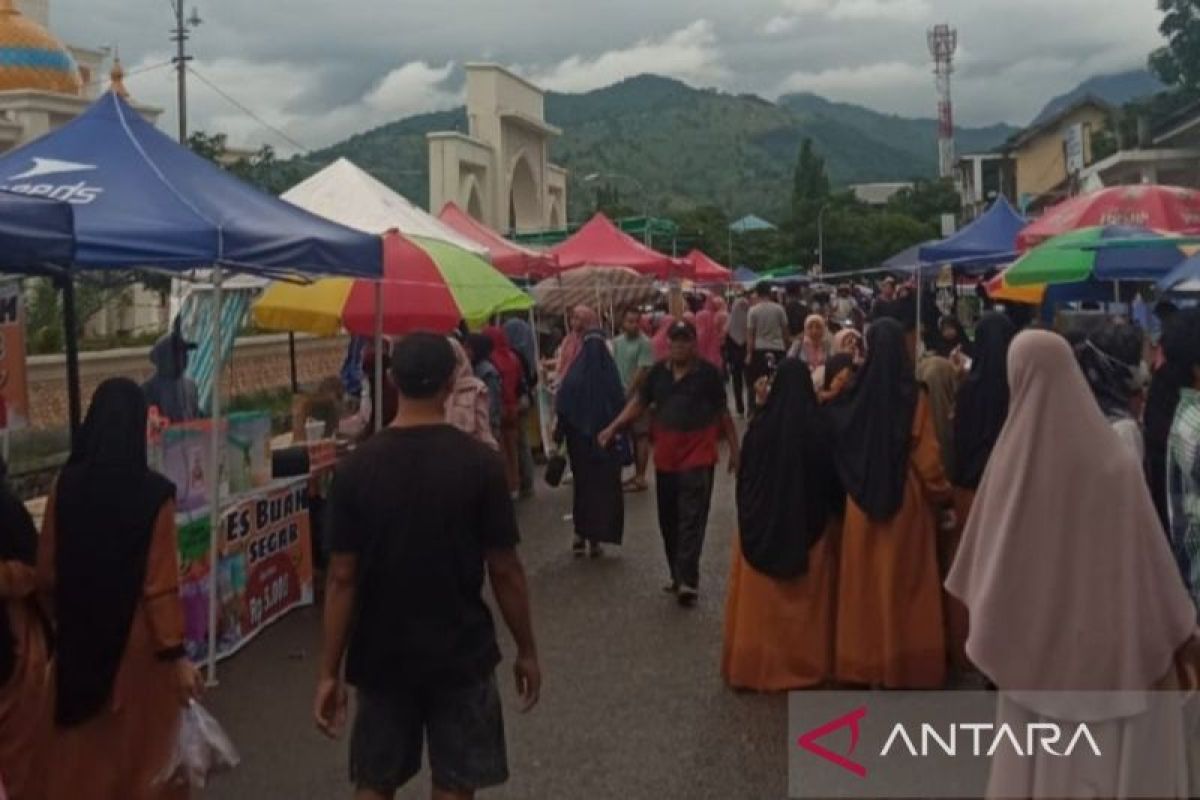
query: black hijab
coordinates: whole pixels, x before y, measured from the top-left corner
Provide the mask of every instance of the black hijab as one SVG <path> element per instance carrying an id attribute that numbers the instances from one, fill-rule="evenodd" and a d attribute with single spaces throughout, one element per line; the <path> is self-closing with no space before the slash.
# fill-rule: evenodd
<path id="1" fill-rule="evenodd" d="M 608 350 L 604 335 L 599 331 L 592 331 L 584 335 L 580 352 L 569 368 L 556 395 L 556 411 L 558 418 L 579 434 L 591 440 L 608 426 L 620 415 L 625 405 L 625 394 L 616 364 Z"/>
<path id="2" fill-rule="evenodd" d="M 952 478 L 955 485 L 971 489 L 977 488 L 993 448 L 1007 417 L 1009 404 L 1009 391 L 1007 373 L 1007 354 L 1009 346 L 1016 333 L 1016 328 L 1008 317 L 998 312 L 988 312 L 983 315 L 976 327 L 975 353 L 968 376 L 958 391 L 954 417 L 954 467 Z"/>
<path id="3" fill-rule="evenodd" d="M 824 375 L 822 384 L 822 388 L 825 392 L 831 390 L 833 381 L 837 375 L 846 369 L 855 370 L 855 364 L 854 356 L 848 353 L 835 353 L 825 362 Z"/>
<path id="4" fill-rule="evenodd" d="M 0 561 L 16 561 L 31 567 L 35 564 L 38 539 L 37 531 L 32 518 L 25 506 L 12 490 L 7 481 L 7 463 L 0 456 Z M 0 686 L 7 684 L 15 669 L 16 643 L 9 621 L 6 602 L 0 602 Z M 28 599 L 9 602 L 28 602 Z"/>
<path id="5" fill-rule="evenodd" d="M 745 435 L 737 483 L 737 504 L 742 552 L 748 563 L 757 571 L 774 578 L 789 579 L 806 573 L 810 548 L 823 534 L 830 514 L 839 512 L 844 495 L 837 478 L 827 420 L 819 407 L 809 371 L 801 361 L 789 359 L 777 370 L 766 405 L 755 417 Z"/>
<path id="6" fill-rule="evenodd" d="M 939 320 L 936 335 L 934 339 L 935 344 L 934 349 L 937 355 L 949 358 L 955 349 L 960 349 L 963 354 L 972 357 L 974 348 L 961 321 L 954 315 L 946 315 Z M 942 332 L 942 327 L 949 327 L 956 331 L 956 338 L 952 340 L 946 339 Z"/>
<path id="7" fill-rule="evenodd" d="M 56 703 L 56 722 L 64 727 L 80 723 L 97 714 L 108 700 L 145 582 L 148 557 L 156 516 L 175 491 L 170 481 L 148 469 L 146 440 L 147 402 L 136 384 L 121 377 L 102 382 L 95 394 L 68 461 L 59 478 L 55 498 L 56 534 L 54 611 L 58 625 Z"/>
<path id="8" fill-rule="evenodd" d="M 918 395 L 918 388 L 903 326 L 893 319 L 884 317 L 871 324 L 867 334 L 867 359 L 857 375 L 853 388 L 830 406 L 836 437 L 835 459 L 840 478 L 848 494 L 872 521 L 887 521 L 901 508 L 909 466 L 912 430 Z"/>

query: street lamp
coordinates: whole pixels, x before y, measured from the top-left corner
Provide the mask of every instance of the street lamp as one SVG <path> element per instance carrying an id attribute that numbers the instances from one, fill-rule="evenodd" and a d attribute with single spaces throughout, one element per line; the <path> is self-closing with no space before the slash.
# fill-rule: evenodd
<path id="1" fill-rule="evenodd" d="M 601 179 L 624 179 L 633 183 L 641 194 L 643 199 L 644 217 L 644 242 L 648 247 L 651 243 L 650 230 L 649 197 L 641 181 L 630 175 L 618 172 L 602 173 L 597 172 L 586 175 L 583 179 L 584 183 L 592 183 Z"/>
<path id="2" fill-rule="evenodd" d="M 818 275 L 824 272 L 824 242 L 823 219 L 825 212 L 830 208 L 830 204 L 826 203 L 819 208 L 818 217 Z"/>

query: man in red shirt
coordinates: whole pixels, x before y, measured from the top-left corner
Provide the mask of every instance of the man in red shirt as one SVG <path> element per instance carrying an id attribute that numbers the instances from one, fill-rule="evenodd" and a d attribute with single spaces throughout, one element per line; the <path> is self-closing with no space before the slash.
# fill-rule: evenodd
<path id="1" fill-rule="evenodd" d="M 730 447 L 729 470 L 736 473 L 739 457 L 737 432 L 728 410 L 725 388 L 718 369 L 697 356 L 695 327 L 682 320 L 669 329 L 670 356 L 653 367 L 623 412 L 598 438 L 601 445 L 607 447 L 617 432 L 631 424 L 647 409 L 651 410 L 658 513 L 671 579 L 668 591 L 675 593 L 681 606 L 694 606 L 698 595 L 699 565 L 711 502 L 715 466 L 718 461 L 718 441 L 723 435 Z"/>

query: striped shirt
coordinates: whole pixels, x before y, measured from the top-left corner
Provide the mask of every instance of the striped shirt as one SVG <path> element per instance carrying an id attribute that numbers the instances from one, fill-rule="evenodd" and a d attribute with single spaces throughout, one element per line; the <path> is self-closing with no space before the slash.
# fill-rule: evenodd
<path id="1" fill-rule="evenodd" d="M 1171 546 L 1193 600 L 1200 608 L 1200 391 L 1183 388 L 1168 440 L 1167 469 L 1167 487 Z"/>

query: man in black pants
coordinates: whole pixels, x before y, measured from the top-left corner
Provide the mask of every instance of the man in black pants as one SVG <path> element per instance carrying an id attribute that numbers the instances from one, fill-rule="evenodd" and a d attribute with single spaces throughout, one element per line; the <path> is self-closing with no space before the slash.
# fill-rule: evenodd
<path id="1" fill-rule="evenodd" d="M 751 412 L 755 411 L 755 386 L 760 378 L 770 376 L 783 361 L 790 344 L 787 313 L 774 299 L 770 282 L 762 281 L 755 288 L 756 301 L 748 313 L 746 366 L 745 377 Z"/>
<path id="2" fill-rule="evenodd" d="M 734 474 L 739 460 L 739 444 L 734 424 L 728 410 L 725 389 L 717 368 L 697 356 L 695 327 L 682 320 L 669 329 L 670 357 L 656 364 L 620 416 L 598 437 L 601 445 L 607 447 L 618 431 L 633 423 L 645 409 L 651 409 L 659 524 L 662 533 L 671 580 L 667 590 L 675 593 L 681 606 L 693 606 L 698 598 L 699 567 L 710 507 L 715 465 L 718 461 L 718 440 L 723 436 L 730 446 L 729 469 Z"/>
<path id="3" fill-rule="evenodd" d="M 746 295 L 742 294 L 733 301 L 724 350 L 726 366 L 731 379 L 737 413 L 744 417 L 746 409 L 746 395 L 744 386 L 748 317 L 750 302 Z"/>
<path id="4" fill-rule="evenodd" d="M 444 405 L 453 385 L 455 353 L 442 335 L 416 332 L 398 342 L 391 360 L 391 376 L 399 392 L 399 412 L 391 425 L 368 440 L 338 467 L 331 494 L 332 547 L 324 612 L 324 641 L 314 713 L 318 727 L 329 736 L 340 734 L 345 722 L 347 700 L 343 679 L 359 689 L 350 745 L 351 774 L 359 800 L 386 800 L 420 771 L 423 749 L 428 751 L 434 800 L 470 800 L 478 790 L 505 782 L 508 772 L 500 698 L 494 671 L 501 659 L 491 612 L 481 596 L 486 576 L 500 612 L 516 643 L 514 673 L 523 711 L 537 703 L 541 682 L 524 571 L 516 551 L 518 528 L 501 461 L 495 452 L 445 423 Z"/>

